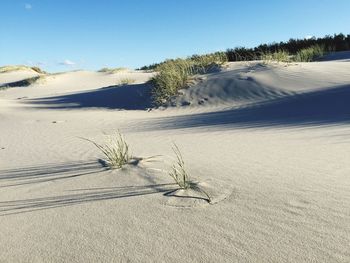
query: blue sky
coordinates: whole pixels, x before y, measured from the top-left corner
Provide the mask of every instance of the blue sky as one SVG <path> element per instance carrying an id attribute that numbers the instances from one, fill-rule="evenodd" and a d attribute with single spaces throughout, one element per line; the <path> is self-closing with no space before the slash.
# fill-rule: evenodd
<path id="1" fill-rule="evenodd" d="M 73 69 L 98 69 L 104 67 L 115 67 L 124 66 L 134 68 L 160 61 L 166 58 L 171 58 L 222 50 L 239 46 L 251 47 L 259 44 L 309 36 L 322 36 L 335 33 L 349 33 L 350 17 L 350 0 L 193 0 L 58 0 L 0 0 L 1 19 L 0 30 L 0 65 L 15 64 L 37 65 L 49 71 L 61 71 Z"/>

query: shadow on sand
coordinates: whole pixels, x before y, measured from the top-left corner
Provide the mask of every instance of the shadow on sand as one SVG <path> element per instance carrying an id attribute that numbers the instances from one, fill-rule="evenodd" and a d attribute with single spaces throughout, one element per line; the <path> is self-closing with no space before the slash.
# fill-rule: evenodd
<path id="1" fill-rule="evenodd" d="M 84 189 L 77 189 L 67 190 L 68 194 L 25 199 L 11 200 L 0 200 L 0 216 L 23 213 L 68 206 L 98 201 L 110 200 L 115 199 L 147 195 L 158 193 L 166 193 L 174 190 L 175 184 L 163 184 L 155 183 L 154 179 L 144 174 L 137 174 L 147 181 L 144 185 L 136 185 L 117 187 L 104 187 Z M 107 170 L 96 162 L 78 162 L 76 163 L 65 163 L 14 169 L 0 170 L 0 182 L 1 188 L 54 181 L 64 180 L 80 176 L 91 174 L 95 174 Z"/>
<path id="2" fill-rule="evenodd" d="M 158 193 L 166 193 L 174 189 L 174 184 L 150 184 L 152 185 L 134 186 L 115 187 L 101 188 L 79 189 L 72 190 L 75 191 L 81 191 L 81 193 L 74 193 L 70 194 L 28 199 L 9 201 L 0 201 L 0 216 L 30 212 L 47 209 L 63 207 L 80 204 L 101 201 L 123 198 L 147 195 Z"/>
<path id="3" fill-rule="evenodd" d="M 194 114 L 163 118 L 151 123 L 149 129 L 175 129 L 204 127 L 216 127 L 223 126 L 226 128 L 244 128 L 286 126 L 316 126 L 325 125 L 350 124 L 350 85 L 344 85 L 295 95 L 287 96 L 260 103 L 254 104 L 241 108 L 215 112 Z"/>
<path id="4" fill-rule="evenodd" d="M 57 109 L 67 109 L 90 108 L 100 108 L 132 110 L 144 110 L 151 107 L 151 86 L 148 82 L 143 84 L 137 84 L 118 86 L 110 86 L 90 91 L 59 96 L 34 99 L 25 101 L 28 103 L 36 105 L 40 108 Z"/>
<path id="5" fill-rule="evenodd" d="M 29 184 L 42 183 L 51 181 L 55 181 L 77 177 L 87 175 L 104 171 L 105 169 L 102 165 L 97 162 L 90 161 L 92 162 L 77 162 L 54 164 L 49 164 L 45 165 L 28 167 L 13 169 L 0 170 L 0 180 L 1 188 L 7 187 L 24 185 Z"/>

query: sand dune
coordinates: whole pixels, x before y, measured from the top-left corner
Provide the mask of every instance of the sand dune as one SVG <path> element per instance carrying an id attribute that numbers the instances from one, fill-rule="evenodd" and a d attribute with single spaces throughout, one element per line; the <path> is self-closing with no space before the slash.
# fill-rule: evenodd
<path id="1" fill-rule="evenodd" d="M 330 61 L 291 64 L 231 63 L 220 72 L 197 76 L 197 82 L 174 100 L 175 107 L 148 110 L 150 104 L 150 87 L 147 82 L 153 74 L 140 71 L 102 72 L 79 71 L 47 75 L 40 81 L 25 87 L 13 87 L 0 91 L 0 261 L 33 262 L 94 262 L 98 261 L 145 262 L 282 262 L 350 262 L 350 167 L 349 163 L 350 141 L 350 62 L 326 58 Z M 88 138 L 100 142 L 117 129 L 124 133 L 135 157 L 161 155 L 156 162 L 145 162 L 119 170 L 106 170 L 98 160 L 103 157 L 94 145 L 80 138 Z M 179 193 L 172 179 L 167 173 L 173 161 L 171 142 L 176 142 L 182 151 L 191 176 L 214 197 L 211 205 L 200 195 Z M 0 84 L 11 83 L 35 76 L 33 72 L 16 71 L 8 73 L 0 73 Z"/>

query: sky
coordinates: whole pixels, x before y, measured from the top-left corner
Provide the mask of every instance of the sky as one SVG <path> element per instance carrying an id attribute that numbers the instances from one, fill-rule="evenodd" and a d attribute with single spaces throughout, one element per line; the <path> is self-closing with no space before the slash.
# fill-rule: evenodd
<path id="1" fill-rule="evenodd" d="M 124 67 L 135 68 L 161 61 L 167 58 L 185 57 L 194 54 L 202 54 L 215 51 L 221 51 L 239 46 L 253 47 L 262 43 L 285 41 L 291 38 L 302 38 L 312 36 L 320 37 L 329 34 L 339 33 L 350 34 L 350 0 L 195 0 L 58 0 L 0 0 L 0 65 L 24 64 L 32 66 L 38 66 L 50 72 L 78 69 L 96 70 L 105 67 Z"/>

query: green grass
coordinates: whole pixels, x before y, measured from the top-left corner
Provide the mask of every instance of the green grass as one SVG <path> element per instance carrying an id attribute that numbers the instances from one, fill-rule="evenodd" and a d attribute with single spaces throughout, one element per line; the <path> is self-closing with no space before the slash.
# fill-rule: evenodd
<path id="1" fill-rule="evenodd" d="M 174 180 L 178 186 L 182 189 L 187 189 L 191 187 L 190 177 L 185 167 L 185 164 L 181 153 L 177 145 L 175 143 L 172 148 L 177 160 L 176 163 L 172 165 L 171 172 L 170 170 L 169 174 Z"/>
<path id="2" fill-rule="evenodd" d="M 186 167 L 185 168 L 185 163 L 183 159 L 183 157 L 180 150 L 176 144 L 174 144 L 172 148 L 174 153 L 175 153 L 176 158 L 176 162 L 172 165 L 171 170 L 169 174 L 174 180 L 177 185 L 178 185 L 180 189 L 192 189 L 199 192 L 203 193 L 206 197 L 208 202 L 211 203 L 212 200 L 209 194 L 205 191 L 199 187 L 197 183 L 192 181 Z"/>
<path id="3" fill-rule="evenodd" d="M 119 132 L 117 132 L 109 137 L 109 141 L 105 144 L 102 145 L 95 142 L 89 139 L 83 138 L 82 139 L 86 140 L 92 143 L 104 154 L 105 160 L 104 160 L 110 168 L 115 169 L 119 169 L 130 162 L 132 158 L 130 153 L 129 146 L 124 138 L 124 136 Z"/>
<path id="4" fill-rule="evenodd" d="M 309 62 L 313 61 L 318 58 L 322 56 L 327 52 L 325 46 L 321 45 L 315 45 L 310 47 L 302 49 L 295 54 L 294 60 L 297 62 Z"/>
<path id="5" fill-rule="evenodd" d="M 202 55 L 195 55 L 186 59 L 182 59 L 168 60 L 160 64 L 156 67 L 157 75 L 152 78 L 151 81 L 153 83 L 152 94 L 152 100 L 155 106 L 165 105 L 169 102 L 172 97 L 177 95 L 179 90 L 187 87 L 192 76 L 198 74 L 204 74 L 216 67 L 220 66 L 228 60 L 224 52 L 219 52 L 214 54 Z"/>
<path id="6" fill-rule="evenodd" d="M 267 64 L 270 62 L 311 62 L 324 55 L 329 51 L 327 50 L 326 50 L 325 46 L 321 45 L 313 45 L 313 46 L 306 48 L 300 50 L 294 55 L 289 54 L 287 51 L 281 50 L 271 53 L 263 53 L 261 56 L 261 60 L 262 60 Z"/>
<path id="7" fill-rule="evenodd" d="M 291 56 L 288 52 L 283 50 L 280 50 L 273 53 L 268 52 L 266 53 L 262 53 L 261 58 L 264 62 L 264 63 L 275 62 L 291 62 Z"/>

